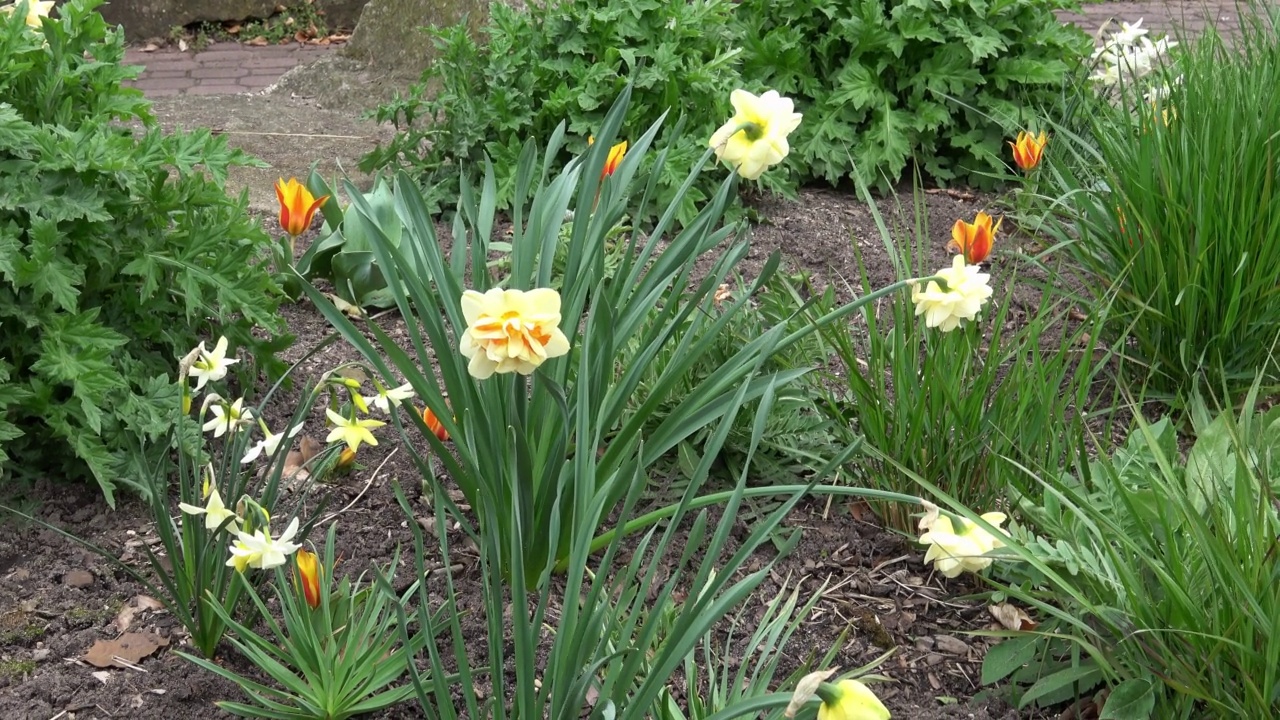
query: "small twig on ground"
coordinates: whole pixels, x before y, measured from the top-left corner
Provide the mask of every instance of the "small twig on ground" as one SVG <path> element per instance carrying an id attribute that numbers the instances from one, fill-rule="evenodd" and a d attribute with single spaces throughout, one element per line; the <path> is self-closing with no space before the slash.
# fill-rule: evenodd
<path id="1" fill-rule="evenodd" d="M 339 510 L 331 514 L 317 524 L 322 525 L 331 522 L 355 505 L 365 494 L 382 469 L 398 451 L 400 447 L 397 447 L 383 460 L 369 477 L 359 494 L 349 503 Z"/>

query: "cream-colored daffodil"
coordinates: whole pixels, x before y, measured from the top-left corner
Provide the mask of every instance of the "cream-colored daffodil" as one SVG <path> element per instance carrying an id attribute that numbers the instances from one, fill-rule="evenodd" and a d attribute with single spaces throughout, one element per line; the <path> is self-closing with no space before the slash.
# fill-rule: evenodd
<path id="1" fill-rule="evenodd" d="M 934 515 L 930 513 L 921 524 L 921 529 L 927 530 L 919 537 L 919 542 L 930 545 L 924 559 L 925 563 L 933 562 L 936 570 L 945 577 L 954 578 L 965 572 L 978 572 L 990 566 L 993 560 L 985 554 L 1005 545 L 1001 537 L 994 535 L 975 523 L 965 518 L 958 518 L 954 521 L 945 515 Z M 981 518 L 991 525 L 997 527 L 1006 520 L 1006 515 L 998 512 L 984 513 Z"/>
<path id="2" fill-rule="evenodd" d="M 375 447 L 379 444 L 370 430 L 387 424 L 381 421 L 369 419 L 346 418 L 331 409 L 326 409 L 326 415 L 334 427 L 326 438 L 326 442 L 331 443 L 339 440 L 345 443 L 353 453 L 357 452 L 361 442 Z"/>
<path id="3" fill-rule="evenodd" d="M 237 537 L 231 546 L 231 556 L 225 564 L 243 573 L 246 568 L 269 569 L 283 565 L 286 561 L 287 557 L 302 546 L 291 542 L 298 529 L 299 521 L 295 516 L 279 538 L 272 538 L 268 527 L 261 528 L 252 533 L 237 532 Z"/>
<path id="4" fill-rule="evenodd" d="M 924 315 L 926 326 L 948 332 L 959 326 L 961 322 L 974 319 L 993 292 L 989 284 L 989 274 L 981 273 L 979 265 L 968 265 L 962 255 L 956 255 L 951 268 L 940 270 L 935 274 L 946 282 L 946 290 L 936 281 L 931 281 L 922 289 L 918 283 L 912 287 L 912 300 L 915 305 L 915 315 Z"/>
<path id="5" fill-rule="evenodd" d="M 461 307 L 468 326 L 460 340 L 460 353 L 470 359 L 468 372 L 477 379 L 487 379 L 495 373 L 517 372 L 528 376 L 547 359 L 565 355 L 569 350 L 568 340 L 559 327 L 561 320 L 559 294 L 554 290 L 545 288 L 526 291 L 493 288 L 482 294 L 473 290 L 466 291 L 461 298 Z"/>
<path id="6" fill-rule="evenodd" d="M 234 434 L 240 427 L 252 423 L 255 417 L 252 408 L 243 408 L 243 398 L 238 398 L 231 406 L 220 400 L 210 405 L 209 410 L 213 413 L 214 417 L 205 423 L 202 428 L 205 432 L 212 431 L 215 438 L 221 437 L 228 433 Z"/>
<path id="7" fill-rule="evenodd" d="M 709 144 L 720 160 L 732 166 L 744 179 L 758 179 L 768 167 L 779 164 L 789 153 L 788 135 L 798 127 L 803 115 L 794 112 L 794 103 L 771 89 L 759 96 L 738 88 L 732 92 L 730 99 L 736 114 L 712 135 Z"/>
<path id="8" fill-rule="evenodd" d="M 185 513 L 192 515 L 205 515 L 205 528 L 211 530 L 216 530 L 229 518 L 233 518 L 232 522 L 228 527 L 235 531 L 237 514 L 232 510 L 226 507 L 213 481 L 213 468 L 211 464 L 206 468 L 201 498 L 206 500 L 204 507 L 200 507 L 185 503 L 179 503 L 179 508 Z"/>
<path id="9" fill-rule="evenodd" d="M 256 443 L 247 451 L 242 459 L 244 465 L 252 462 L 265 452 L 267 459 L 274 457 L 283 441 L 294 438 L 302 429 L 303 422 L 281 433 L 272 433 L 263 421 L 259 418 L 259 426 L 263 433 L 263 439 Z"/>
<path id="10" fill-rule="evenodd" d="M 366 405 L 375 407 L 385 413 L 390 413 L 392 405 L 398 407 L 401 401 L 413 398 L 415 394 L 411 385 L 407 383 L 396 388 L 387 389 L 375 380 L 377 395 L 363 396 L 363 401 Z"/>
<path id="11" fill-rule="evenodd" d="M 228 344 L 228 339 L 224 336 L 219 339 L 212 352 L 207 351 L 202 340 L 198 347 L 199 354 L 192 363 L 188 375 L 196 379 L 196 391 L 201 390 L 207 382 L 221 380 L 226 376 L 229 366 L 238 362 L 237 358 L 228 359 L 226 355 Z"/>
<path id="12" fill-rule="evenodd" d="M 42 18 L 47 17 L 52 9 L 56 4 L 55 0 L 33 0 L 27 4 L 27 11 L 25 19 L 25 24 L 30 27 L 37 29 L 42 29 Z M 17 3 L 0 7 L 0 13 L 7 15 L 12 14 L 17 8 Z"/>

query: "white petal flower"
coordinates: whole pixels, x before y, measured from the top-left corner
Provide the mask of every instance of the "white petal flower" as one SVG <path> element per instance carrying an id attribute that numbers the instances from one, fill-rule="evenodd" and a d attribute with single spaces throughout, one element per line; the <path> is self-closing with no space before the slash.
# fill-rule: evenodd
<path id="1" fill-rule="evenodd" d="M 230 405 L 220 402 L 213 403 L 208 409 L 215 415 L 201 427 L 205 432 L 212 431 L 215 438 L 221 437 L 229 432 L 233 434 L 242 426 L 251 423 L 254 417 L 252 408 L 242 408 L 244 398 L 240 398 Z"/>
<path id="2" fill-rule="evenodd" d="M 376 395 L 363 397 L 365 404 L 376 407 L 382 411 L 389 414 L 392 406 L 398 407 L 401 401 L 413 398 L 415 394 L 410 384 L 407 383 L 396 388 L 387 390 L 378 383 Z"/>
<path id="3" fill-rule="evenodd" d="M 295 516 L 280 537 L 272 539 L 269 528 L 262 528 L 252 533 L 238 532 L 236 541 L 231 546 L 231 556 L 225 564 L 242 572 L 245 568 L 270 569 L 285 564 L 287 557 L 302 546 L 291 542 L 298 530 L 299 521 Z"/>
<path id="4" fill-rule="evenodd" d="M 940 270 L 935 274 L 944 280 L 948 288 L 944 291 L 937 281 L 930 281 L 923 290 L 917 283 L 912 290 L 912 299 L 916 306 L 915 315 L 924 315 L 926 326 L 948 332 L 959 326 L 961 322 L 974 319 L 993 292 L 989 284 L 989 274 L 981 273 L 979 265 L 966 265 L 963 255 L 956 255 L 952 267 Z"/>
<path id="5" fill-rule="evenodd" d="M 267 459 L 275 456 L 280 446 L 285 439 L 292 439 L 302 430 L 303 422 L 282 433 L 272 433 L 260 419 L 259 424 L 265 437 L 250 448 L 242 459 L 242 464 L 247 464 L 252 462 L 265 452 Z"/>
<path id="6" fill-rule="evenodd" d="M 206 351 L 202 340 L 198 347 L 199 357 L 193 362 L 188 375 L 196 379 L 196 391 L 201 390 L 207 382 L 221 380 L 226 376 L 229 366 L 238 362 L 237 358 L 227 359 L 226 354 L 228 343 L 228 339 L 224 336 L 219 339 L 212 353 Z"/>

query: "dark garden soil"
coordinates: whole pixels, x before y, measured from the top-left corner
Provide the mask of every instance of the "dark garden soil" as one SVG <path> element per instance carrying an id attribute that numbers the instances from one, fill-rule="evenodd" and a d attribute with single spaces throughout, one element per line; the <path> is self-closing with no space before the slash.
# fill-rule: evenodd
<path id="1" fill-rule="evenodd" d="M 189 646 L 180 626 L 165 612 L 129 610 L 131 601 L 145 590 L 107 562 L 50 531 L 6 522 L 0 533 L 0 719 L 133 718 L 160 720 L 227 717 L 211 703 L 240 697 L 236 688 L 172 654 L 172 649 Z M 980 663 L 989 642 L 966 633 L 996 626 L 983 601 L 964 597 L 981 589 L 969 579 L 946 581 L 922 563 L 922 551 L 908 538 L 882 529 L 863 505 L 808 499 L 786 520 L 787 527 L 802 529 L 802 540 L 743 609 L 749 618 L 785 588 L 799 587 L 803 597 L 822 591 L 816 610 L 787 648 L 788 670 L 825 651 L 845 632 L 849 632 L 834 662 L 845 669 L 863 665 L 890 649 L 895 652 L 880 670 L 894 681 L 875 688 L 898 719 L 1027 718 L 985 692 L 979 681 Z M 807 189 L 796 202 L 769 198 L 755 203 L 764 220 L 755 230 L 744 274 L 750 276 L 774 249 L 782 250 L 791 268 L 811 271 L 817 285 L 834 284 L 844 296 L 857 279 L 856 246 L 875 286 L 895 280 L 886 251 L 865 206 L 850 193 Z M 384 427 L 378 447 L 360 450 L 360 469 L 319 491 L 332 495 L 325 511 L 337 525 L 343 571 L 358 572 L 372 562 L 384 564 L 412 539 L 389 485 L 394 479 L 416 496 L 420 478 L 401 443 Z M 52 483 L 35 488 L 33 513 L 140 567 L 144 561 L 141 546 L 156 537 L 144 507 L 127 499 L 116 512 L 105 509 L 95 489 Z M 989 194 L 950 191 L 926 193 L 931 267 L 944 267 L 950 258 L 944 248 L 954 219 L 995 208 Z M 170 643 L 132 668 L 99 670 L 80 659 L 96 640 L 117 638 L 127 619 L 129 631 L 157 633 Z M 454 556 L 429 559 L 428 565 L 456 567 L 460 608 L 480 608 L 478 563 L 458 537 Z M 315 308 L 301 303 L 282 310 L 298 341 L 286 359 L 300 358 L 330 331 Z M 300 367 L 305 379 L 357 355 L 350 347 L 336 342 Z M 1012 232 L 1002 236 L 992 265 L 997 284 L 1012 272 L 1020 242 Z M 484 648 L 486 630 L 481 613 L 469 613 L 471 647 Z M 377 321 L 394 336 L 405 337 L 402 319 L 391 313 Z M 375 717 L 407 718 L 420 716 L 416 707 L 407 703 Z M 226 644 L 218 661 L 248 670 Z M 322 438 L 322 418 L 315 417 L 304 432 Z M 406 582 L 412 568 L 403 561 L 398 575 Z M 425 517 L 429 510 L 415 498 L 415 510 Z M 910 214 L 911 194 L 898 198 Z M 887 212 L 895 204 L 891 197 L 880 204 Z M 283 397 L 279 406 L 289 408 L 294 397 Z"/>

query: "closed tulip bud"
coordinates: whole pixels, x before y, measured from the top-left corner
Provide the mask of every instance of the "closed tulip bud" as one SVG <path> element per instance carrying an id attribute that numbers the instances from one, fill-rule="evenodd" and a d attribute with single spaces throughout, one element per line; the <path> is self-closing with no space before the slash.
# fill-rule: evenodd
<path id="1" fill-rule="evenodd" d="M 430 408 L 424 408 L 422 412 L 422 419 L 429 430 L 442 442 L 449 440 L 448 432 Z"/>
<path id="2" fill-rule="evenodd" d="M 297 573 L 296 579 L 302 591 L 305 600 L 310 607 L 314 609 L 320 605 L 320 596 L 321 586 L 320 569 L 317 557 L 314 553 L 300 548 L 295 554 L 295 560 Z"/>

